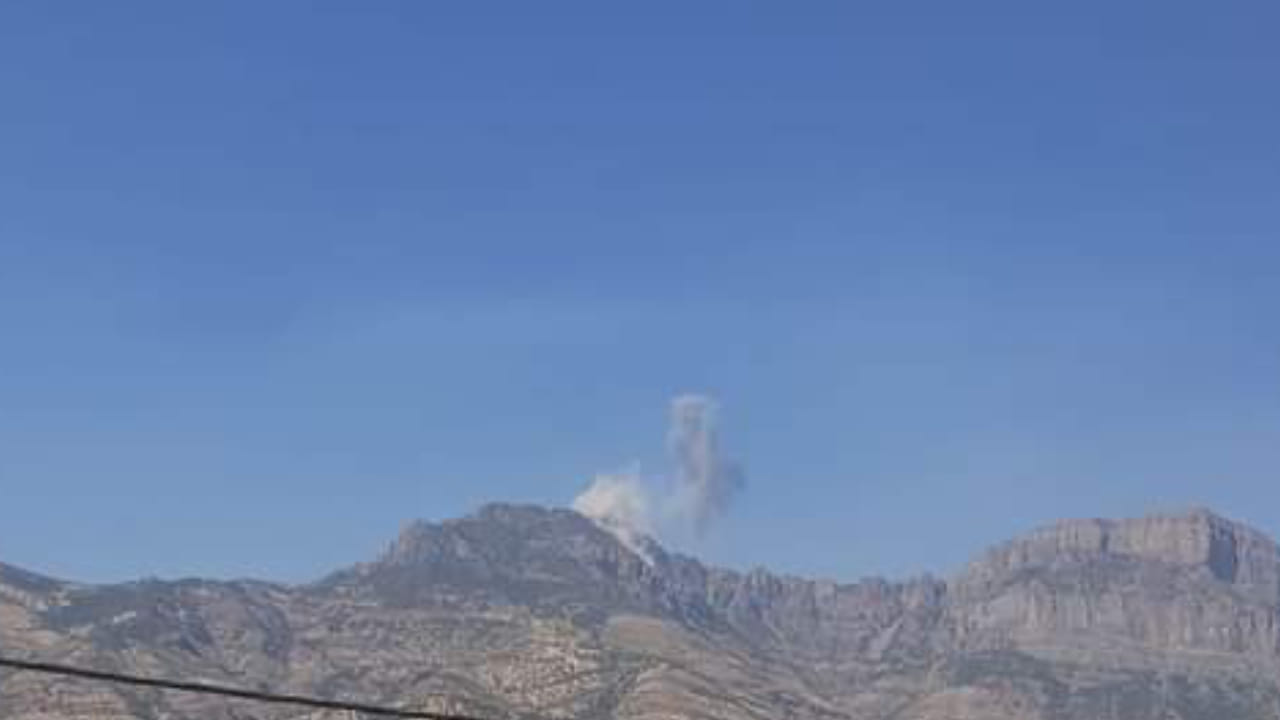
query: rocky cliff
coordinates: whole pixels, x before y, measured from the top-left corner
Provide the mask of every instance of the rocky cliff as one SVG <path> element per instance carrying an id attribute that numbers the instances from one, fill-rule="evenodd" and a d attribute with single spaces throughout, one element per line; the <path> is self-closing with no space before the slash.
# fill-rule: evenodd
<path id="1" fill-rule="evenodd" d="M 411 523 L 380 557 L 305 586 L 191 581 L 80 587 L 0 565 L 0 652 L 98 667 L 509 718 L 866 718 L 870 720 L 1050 719 L 1201 720 L 1280 718 L 1280 637 L 1280 555 L 1267 536 L 1205 511 L 1130 520 L 1071 520 L 1038 530 L 988 551 L 952 578 L 842 583 L 713 568 L 650 543 L 641 557 L 586 518 L 567 510 L 495 504 L 457 521 Z M 0 718 L 111 717 L 125 718 L 297 717 L 299 713 L 169 693 L 130 691 L 11 673 L 0 675 Z"/>

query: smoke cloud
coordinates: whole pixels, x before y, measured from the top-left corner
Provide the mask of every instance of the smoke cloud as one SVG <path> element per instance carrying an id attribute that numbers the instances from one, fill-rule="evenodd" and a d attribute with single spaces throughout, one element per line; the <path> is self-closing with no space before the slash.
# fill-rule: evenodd
<path id="1" fill-rule="evenodd" d="M 682 395 L 672 400 L 670 425 L 667 437 L 668 449 L 676 464 L 676 492 L 673 499 L 676 512 L 685 516 L 699 535 L 704 534 L 713 521 L 727 511 L 733 499 L 745 486 L 745 475 L 738 464 L 722 455 L 719 442 L 719 407 L 713 399 L 702 395 Z"/>
<path id="2" fill-rule="evenodd" d="M 592 484 L 573 501 L 573 509 L 593 520 L 612 533 L 631 550 L 647 558 L 642 541 L 653 532 L 649 494 L 641 479 L 637 466 L 620 473 L 597 475 Z"/>
<path id="3" fill-rule="evenodd" d="M 574 500 L 573 508 L 596 522 L 630 548 L 645 558 L 644 540 L 662 527 L 670 528 L 674 523 L 691 528 L 699 536 L 704 535 L 713 522 L 728 510 L 733 500 L 745 487 L 745 476 L 740 465 L 723 454 L 720 445 L 719 408 L 714 399 L 704 395 L 689 394 L 676 397 L 671 402 L 666 446 L 675 471 L 662 492 L 655 491 L 653 481 L 644 479 L 637 465 L 619 473 L 599 474 L 587 489 Z"/>

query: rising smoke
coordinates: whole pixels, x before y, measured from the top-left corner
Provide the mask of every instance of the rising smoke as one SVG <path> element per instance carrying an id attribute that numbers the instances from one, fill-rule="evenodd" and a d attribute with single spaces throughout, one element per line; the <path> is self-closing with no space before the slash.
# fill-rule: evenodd
<path id="1" fill-rule="evenodd" d="M 674 466 L 674 472 L 665 492 L 658 492 L 635 467 L 624 472 L 598 475 L 590 486 L 573 501 L 573 508 L 611 532 L 630 548 L 647 557 L 642 548 L 644 538 L 674 523 L 689 527 L 699 536 L 703 535 L 714 521 L 727 511 L 733 499 L 745 486 L 745 477 L 740 465 L 724 456 L 720 446 L 718 403 L 705 395 L 689 394 L 676 397 L 671 402 L 667 449 Z"/>
<path id="2" fill-rule="evenodd" d="M 720 454 L 718 406 L 714 399 L 701 395 L 682 395 L 672 400 L 670 425 L 667 438 L 668 449 L 676 464 L 677 489 L 673 499 L 675 511 L 685 516 L 699 535 L 704 534 L 714 520 L 728 510 L 733 498 L 745 487 L 745 477 L 739 465 Z"/>
<path id="3" fill-rule="evenodd" d="M 622 472 L 597 475 L 591 486 L 574 500 L 573 509 L 590 518 L 612 533 L 625 545 L 642 556 L 648 557 L 643 545 L 643 539 L 653 533 L 649 497 L 640 475 L 638 465 Z"/>

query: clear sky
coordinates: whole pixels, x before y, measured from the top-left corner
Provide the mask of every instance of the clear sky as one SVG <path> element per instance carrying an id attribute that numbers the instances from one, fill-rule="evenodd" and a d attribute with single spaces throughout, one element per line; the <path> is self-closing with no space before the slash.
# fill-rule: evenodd
<path id="1" fill-rule="evenodd" d="M 375 554 L 408 519 L 455 517 L 490 499 L 567 505 L 595 474 L 635 462 L 662 473 L 667 402 L 679 392 L 709 392 L 721 400 L 725 448 L 745 465 L 750 487 L 706 538 L 676 543 L 714 562 L 844 578 L 949 571 L 989 543 L 1059 516 L 1119 516 L 1198 503 L 1280 533 L 1280 42 L 1280 5 L 1269 2 L 461 2 L 28 2 L 0 4 L 0 560 L 78 579 L 203 575 L 304 579 Z"/>

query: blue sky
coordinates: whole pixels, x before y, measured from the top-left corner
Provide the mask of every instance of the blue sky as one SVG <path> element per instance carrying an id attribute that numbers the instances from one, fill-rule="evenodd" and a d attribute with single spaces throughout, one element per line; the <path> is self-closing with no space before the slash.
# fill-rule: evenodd
<path id="1" fill-rule="evenodd" d="M 1200 503 L 1280 533 L 1280 96 L 1271 90 L 1280 60 L 1275 3 L 549 3 L 283 2 L 16 2 L 0 10 L 0 561 L 82 579 L 204 575 L 304 579 L 375 554 L 408 519 L 455 517 L 490 499 L 567 504 L 596 474 L 634 462 L 661 473 L 667 402 L 679 392 L 708 392 L 721 399 L 725 446 L 747 467 L 750 488 L 706 538 L 675 543 L 714 562 L 844 578 L 951 570 L 987 544 L 1055 517 L 1124 515 Z"/>

